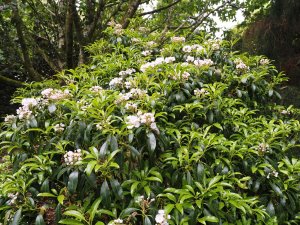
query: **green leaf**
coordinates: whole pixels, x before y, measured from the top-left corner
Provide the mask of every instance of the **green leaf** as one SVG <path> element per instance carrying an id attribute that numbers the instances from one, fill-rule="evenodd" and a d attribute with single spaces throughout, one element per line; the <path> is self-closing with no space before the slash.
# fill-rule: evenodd
<path id="1" fill-rule="evenodd" d="M 200 218 L 202 219 L 198 219 L 198 223 L 199 222 L 203 224 L 206 224 L 206 222 L 218 223 L 219 221 L 219 219 L 217 217 L 213 216 L 206 216 L 204 217 Z"/>
<path id="2" fill-rule="evenodd" d="M 69 175 L 68 186 L 67 185 L 68 189 L 72 194 L 75 193 L 77 187 L 78 181 L 79 173 L 78 171 L 74 171 Z"/>
<path id="3" fill-rule="evenodd" d="M 106 140 L 101 147 L 100 150 L 99 154 L 100 158 L 104 158 L 107 153 L 108 146 L 108 142 Z"/>
<path id="4" fill-rule="evenodd" d="M 148 139 L 147 140 L 148 145 L 151 152 L 153 152 L 155 150 L 156 146 L 156 139 L 155 135 L 151 132 L 147 134 Z"/>
<path id="5" fill-rule="evenodd" d="M 12 225 L 19 225 L 21 221 L 22 209 L 23 208 L 21 208 L 17 210 L 13 218 L 13 220 L 11 224 Z"/>
<path id="6" fill-rule="evenodd" d="M 117 138 L 115 136 L 111 136 L 110 147 L 111 145 L 111 150 L 114 151 L 118 149 L 118 147 Z"/>
<path id="7" fill-rule="evenodd" d="M 94 168 L 97 163 L 97 161 L 95 160 L 93 160 L 88 163 L 86 168 L 85 171 L 88 176 L 90 176 L 90 175 L 92 172 Z"/>
<path id="8" fill-rule="evenodd" d="M 57 196 L 51 193 L 40 193 L 36 196 L 41 197 L 57 197 Z"/>
<path id="9" fill-rule="evenodd" d="M 85 219 L 84 215 L 80 212 L 76 210 L 68 210 L 63 213 L 64 215 L 74 217 L 80 221 L 85 221 Z"/>
<path id="10" fill-rule="evenodd" d="M 72 225 L 84 225 L 84 224 L 78 221 L 79 220 L 71 219 L 63 219 L 59 221 L 59 224 Z"/>
<path id="11" fill-rule="evenodd" d="M 106 180 L 105 179 L 101 186 L 100 195 L 101 196 L 103 201 L 106 206 L 109 206 L 110 202 L 110 190 L 108 184 Z"/>
<path id="12" fill-rule="evenodd" d="M 183 207 L 181 203 L 176 203 L 178 204 L 175 204 L 176 209 L 183 215 Z"/>
<path id="13" fill-rule="evenodd" d="M 63 200 L 64 202 L 65 196 L 64 195 L 60 195 L 56 197 L 58 198 L 57 199 L 59 203 L 63 205 Z"/>
<path id="14" fill-rule="evenodd" d="M 45 225 L 45 222 L 43 217 L 40 213 L 36 218 L 35 225 Z"/>
<path id="15" fill-rule="evenodd" d="M 113 192 L 117 197 L 117 198 L 122 199 L 123 197 L 123 190 L 119 182 L 117 181 L 119 180 L 113 179 L 111 180 L 110 181 L 110 182 Z"/>
<path id="16" fill-rule="evenodd" d="M 96 213 L 98 208 L 101 201 L 101 197 L 100 197 L 96 199 L 93 203 L 90 209 L 88 210 L 90 211 L 89 214 L 90 216 L 89 221 L 91 225 L 94 219 L 94 217 Z"/>
<path id="17" fill-rule="evenodd" d="M 151 221 L 148 216 L 145 216 L 144 221 L 144 225 L 152 225 Z"/>
<path id="18" fill-rule="evenodd" d="M 44 192 L 47 193 L 45 192 L 49 193 L 50 192 L 49 185 L 49 179 L 47 179 L 49 178 L 45 179 L 41 186 L 41 192 Z"/>

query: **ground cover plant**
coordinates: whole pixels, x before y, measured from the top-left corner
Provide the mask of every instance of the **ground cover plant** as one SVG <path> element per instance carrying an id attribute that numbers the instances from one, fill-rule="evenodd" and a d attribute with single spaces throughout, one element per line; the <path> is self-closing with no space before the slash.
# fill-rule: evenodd
<path id="1" fill-rule="evenodd" d="M 143 28 L 138 32 L 122 29 L 120 25 L 111 22 L 111 27 L 106 30 L 107 39 L 102 39 L 87 47 L 92 56 L 92 63 L 58 74 L 57 81 L 47 81 L 31 84 L 19 90 L 14 100 L 22 104 L 15 115 L 8 115 L 2 125 L 1 140 L 1 154 L 7 154 L 0 168 L 0 221 L 4 224 L 120 224 L 183 224 L 296 224 L 300 222 L 299 183 L 300 163 L 298 151 L 300 126 L 298 119 L 299 111 L 292 107 L 286 108 L 275 103 L 280 97 L 275 88 L 286 79 L 265 57 L 244 55 L 231 51 L 232 43 L 208 39 L 201 34 L 188 39 L 168 33 L 161 35 L 153 33 L 148 35 Z"/>

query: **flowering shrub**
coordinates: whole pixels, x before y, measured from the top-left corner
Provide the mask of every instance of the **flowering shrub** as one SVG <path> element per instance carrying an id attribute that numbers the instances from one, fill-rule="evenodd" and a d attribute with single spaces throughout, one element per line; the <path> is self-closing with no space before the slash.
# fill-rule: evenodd
<path id="1" fill-rule="evenodd" d="M 58 75 L 65 85 L 61 87 L 45 82 L 39 83 L 33 88 L 19 90 L 19 95 L 15 100 L 23 104 L 17 111 L 17 116 L 9 115 L 5 118 L 1 135 L 2 151 L 9 155 L 11 170 L 0 176 L 0 220 L 5 223 L 24 224 L 28 223 L 45 224 L 153 224 L 274 224 L 286 222 L 295 224 L 299 222 L 299 186 L 300 160 L 295 153 L 299 144 L 300 123 L 295 119 L 299 114 L 298 109 L 286 108 L 275 103 L 279 96 L 275 87 L 286 79 L 264 57 L 241 55 L 231 51 L 231 43 L 197 38 L 188 41 L 183 37 L 171 36 L 161 44 L 159 36 L 140 34 L 130 30 L 125 30 L 114 24 L 107 31 L 109 41 L 101 40 L 87 48 L 93 54 L 92 63 Z"/>

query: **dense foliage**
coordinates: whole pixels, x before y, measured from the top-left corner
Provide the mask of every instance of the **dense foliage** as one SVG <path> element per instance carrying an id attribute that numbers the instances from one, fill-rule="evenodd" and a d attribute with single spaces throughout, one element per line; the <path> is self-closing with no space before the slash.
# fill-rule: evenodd
<path id="1" fill-rule="evenodd" d="M 154 33 L 147 35 L 129 30 L 123 30 L 119 24 L 110 23 L 113 27 L 106 29 L 107 37 L 89 46 L 88 50 L 92 55 L 92 63 L 58 74 L 58 82 L 50 81 L 34 83 L 19 91 L 15 101 L 22 103 L 16 115 L 6 116 L 1 135 L 2 151 L 9 155 L 1 166 L 0 185 L 0 220 L 7 224 L 46 224 L 146 224 L 268 224 L 299 223 L 299 184 L 300 162 L 295 152 L 299 143 L 300 123 L 295 119 L 299 111 L 291 107 L 285 108 L 275 103 L 279 96 L 275 87 L 286 79 L 264 57 L 243 55 L 231 51 L 231 43 L 197 36 L 190 40 L 167 33 L 162 37 Z"/>

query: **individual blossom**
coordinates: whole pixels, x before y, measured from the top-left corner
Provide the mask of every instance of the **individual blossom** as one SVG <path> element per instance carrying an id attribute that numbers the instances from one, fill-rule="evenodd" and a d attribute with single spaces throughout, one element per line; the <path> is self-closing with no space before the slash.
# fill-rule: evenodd
<path id="1" fill-rule="evenodd" d="M 207 59 L 201 60 L 202 59 L 197 59 L 194 61 L 194 65 L 198 67 L 204 67 L 213 65 L 213 61 L 211 59 Z"/>
<path id="2" fill-rule="evenodd" d="M 175 37 L 171 37 L 171 42 L 176 43 L 180 43 L 185 42 L 185 37 L 179 37 L 173 36 Z"/>
<path id="3" fill-rule="evenodd" d="M 64 156 L 64 160 L 66 164 L 67 165 L 73 165 L 77 162 L 82 161 L 82 156 L 81 149 L 78 149 L 73 152 L 74 151 L 68 151 L 67 154 L 66 152 Z"/>
<path id="4" fill-rule="evenodd" d="M 17 112 L 18 118 L 22 120 L 23 119 L 29 119 L 33 113 L 33 112 L 26 107 L 19 107 L 16 112 Z"/>
<path id="5" fill-rule="evenodd" d="M 16 120 L 16 116 L 14 115 L 7 115 L 4 119 L 5 122 L 10 123 L 14 122 Z"/>
<path id="6" fill-rule="evenodd" d="M 65 127 L 65 125 L 66 124 L 61 123 L 57 124 L 53 127 L 54 131 L 59 133 L 63 131 L 64 131 Z"/>
<path id="7" fill-rule="evenodd" d="M 141 42 L 142 41 L 138 38 L 132 38 L 131 41 L 135 43 Z"/>
<path id="8" fill-rule="evenodd" d="M 142 97 L 142 96 L 146 95 L 146 91 L 144 90 L 143 90 L 136 88 L 132 88 L 129 93 L 131 98 L 137 99 L 138 98 Z"/>
<path id="9" fill-rule="evenodd" d="M 23 107 L 30 108 L 37 105 L 38 103 L 38 101 L 36 99 L 32 98 L 23 98 L 21 103 Z"/>
<path id="10" fill-rule="evenodd" d="M 152 47 L 156 45 L 157 44 L 153 41 L 150 41 L 145 44 L 149 47 Z"/>
<path id="11" fill-rule="evenodd" d="M 212 50 L 216 51 L 220 49 L 220 44 L 215 42 L 215 44 L 214 42 L 211 46 Z"/>
<path id="12" fill-rule="evenodd" d="M 185 45 L 184 47 L 183 45 L 182 51 L 186 53 L 190 53 L 192 51 L 192 47 L 189 45 Z"/>
<path id="13" fill-rule="evenodd" d="M 122 35 L 124 31 L 121 24 L 115 24 L 114 27 L 114 34 L 118 35 Z"/>
<path id="14" fill-rule="evenodd" d="M 169 223 L 168 224 L 168 219 L 172 218 L 169 216 L 171 215 L 166 215 L 165 211 L 163 210 L 159 210 L 155 217 L 155 219 L 156 225 L 168 225 Z"/>
<path id="15" fill-rule="evenodd" d="M 182 68 L 183 67 L 185 67 L 189 66 L 189 63 L 188 62 L 185 62 L 181 63 Z"/>
<path id="16" fill-rule="evenodd" d="M 121 77 L 126 77 L 124 76 L 130 75 L 135 72 L 136 72 L 136 70 L 132 68 L 130 68 L 124 71 L 120 71 L 119 74 Z"/>
<path id="17" fill-rule="evenodd" d="M 129 115 L 131 116 L 127 116 L 126 120 L 127 128 L 130 129 L 136 128 L 140 127 L 141 123 L 139 116 Z"/>

